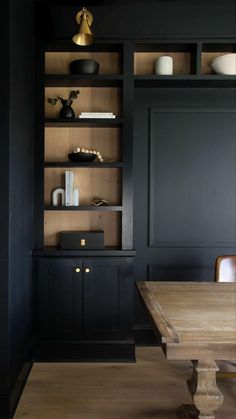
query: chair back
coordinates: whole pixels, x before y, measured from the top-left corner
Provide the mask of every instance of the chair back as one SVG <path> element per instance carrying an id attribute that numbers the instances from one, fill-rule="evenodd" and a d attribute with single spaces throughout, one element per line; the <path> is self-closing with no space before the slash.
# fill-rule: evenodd
<path id="1" fill-rule="evenodd" d="M 220 282 L 236 282 L 236 255 L 223 255 L 225 256 L 221 256 L 217 257 L 215 265 L 215 281 Z"/>

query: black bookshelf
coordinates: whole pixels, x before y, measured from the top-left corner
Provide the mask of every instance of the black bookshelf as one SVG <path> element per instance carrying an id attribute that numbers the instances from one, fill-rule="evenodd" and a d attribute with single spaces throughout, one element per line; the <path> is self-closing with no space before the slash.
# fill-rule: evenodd
<path id="1" fill-rule="evenodd" d="M 65 74 L 63 75 L 49 74 L 45 76 L 45 87 L 122 87 L 123 80 L 123 76 L 121 75 L 77 75 Z"/>
<path id="2" fill-rule="evenodd" d="M 102 206 L 96 206 L 90 205 L 86 206 L 82 205 L 76 206 L 59 206 L 45 205 L 44 210 L 47 211 L 100 211 L 98 212 L 103 211 L 107 212 L 112 211 L 121 211 L 124 209 L 123 208 L 120 204 L 120 206 L 107 205 Z"/>
<path id="3" fill-rule="evenodd" d="M 123 250 L 119 247 L 113 246 L 105 246 L 103 250 L 64 250 L 57 246 L 46 246 L 41 249 L 34 249 L 32 252 L 32 256 L 37 257 L 59 257 L 57 258 L 64 257 L 84 257 L 84 255 L 91 257 L 95 256 L 96 257 L 108 257 L 106 256 L 115 257 L 119 257 L 123 256 L 128 257 L 134 257 L 136 253 L 134 250 Z"/>
<path id="4" fill-rule="evenodd" d="M 101 168 L 99 169 L 108 168 L 123 168 L 125 163 L 121 162 L 94 162 L 90 163 L 84 162 L 45 162 L 44 166 L 46 167 L 44 168 L 51 168 L 55 167 L 60 168 Z"/>
<path id="5" fill-rule="evenodd" d="M 236 76 L 218 75 L 198 75 L 172 75 L 168 76 L 148 75 L 136 75 L 134 78 L 134 86 L 138 88 L 139 87 L 145 88 L 160 87 L 180 87 L 178 88 L 187 87 L 236 87 Z"/>
<path id="6" fill-rule="evenodd" d="M 94 119 L 90 118 L 74 118 L 70 120 L 66 119 L 50 118 L 45 118 L 45 127 L 98 127 L 118 127 L 122 126 L 124 122 L 123 118 L 118 117 L 116 118 L 98 118 Z"/>

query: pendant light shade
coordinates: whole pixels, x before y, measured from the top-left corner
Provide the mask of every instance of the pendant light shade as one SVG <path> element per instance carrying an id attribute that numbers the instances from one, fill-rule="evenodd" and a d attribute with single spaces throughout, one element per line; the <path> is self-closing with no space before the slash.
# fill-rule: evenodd
<path id="1" fill-rule="evenodd" d="M 75 44 L 83 46 L 91 45 L 94 41 L 94 37 L 91 31 L 90 27 L 92 23 L 93 19 L 93 17 L 91 13 L 84 7 L 83 8 L 83 9 L 78 12 L 76 16 L 76 20 L 79 25 L 79 30 L 77 34 L 73 36 L 72 40 Z"/>

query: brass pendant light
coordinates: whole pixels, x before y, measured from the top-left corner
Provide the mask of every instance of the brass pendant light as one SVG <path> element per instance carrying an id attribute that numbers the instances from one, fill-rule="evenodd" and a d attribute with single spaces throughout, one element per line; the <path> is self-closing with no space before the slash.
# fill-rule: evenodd
<path id="1" fill-rule="evenodd" d="M 94 37 L 91 31 L 90 27 L 92 23 L 93 19 L 93 15 L 87 10 L 88 9 L 84 7 L 79 11 L 76 16 L 76 20 L 79 25 L 79 29 L 78 34 L 74 35 L 72 39 L 74 43 L 78 45 L 85 46 L 93 44 L 94 40 Z"/>

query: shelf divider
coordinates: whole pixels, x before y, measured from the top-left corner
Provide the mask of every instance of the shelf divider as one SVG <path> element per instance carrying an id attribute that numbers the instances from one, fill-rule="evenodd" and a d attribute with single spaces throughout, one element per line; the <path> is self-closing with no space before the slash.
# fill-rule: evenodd
<path id="1" fill-rule="evenodd" d="M 97 74 L 93 75 L 61 74 L 47 74 L 44 79 L 45 87 L 121 87 L 123 80 L 123 75 L 107 75 Z"/>
<path id="2" fill-rule="evenodd" d="M 44 210 L 47 211 L 99 211 L 97 212 L 104 211 L 108 212 L 111 211 L 122 211 L 123 209 L 122 205 L 112 206 L 113 205 L 103 206 L 94 206 L 90 205 L 86 206 L 81 205 L 79 206 L 59 206 L 45 205 Z"/>
<path id="3" fill-rule="evenodd" d="M 134 83 L 135 87 L 197 87 L 236 87 L 236 76 L 220 75 L 172 75 L 165 76 L 147 75 L 136 75 L 134 78 Z"/>
<path id="4" fill-rule="evenodd" d="M 80 118 L 74 118 L 70 120 L 66 119 L 52 118 L 45 118 L 45 127 L 119 127 L 123 125 L 123 118 L 118 117 L 113 119 L 107 118 L 88 118 L 84 119 Z"/>
<path id="5" fill-rule="evenodd" d="M 53 167 L 61 168 L 65 167 L 66 168 L 102 168 L 123 168 L 125 163 L 121 162 L 100 162 L 102 163 L 96 162 L 89 163 L 85 162 L 77 162 L 79 163 L 73 162 L 45 162 L 44 166 L 46 167 L 44 168 L 55 168 Z"/>

